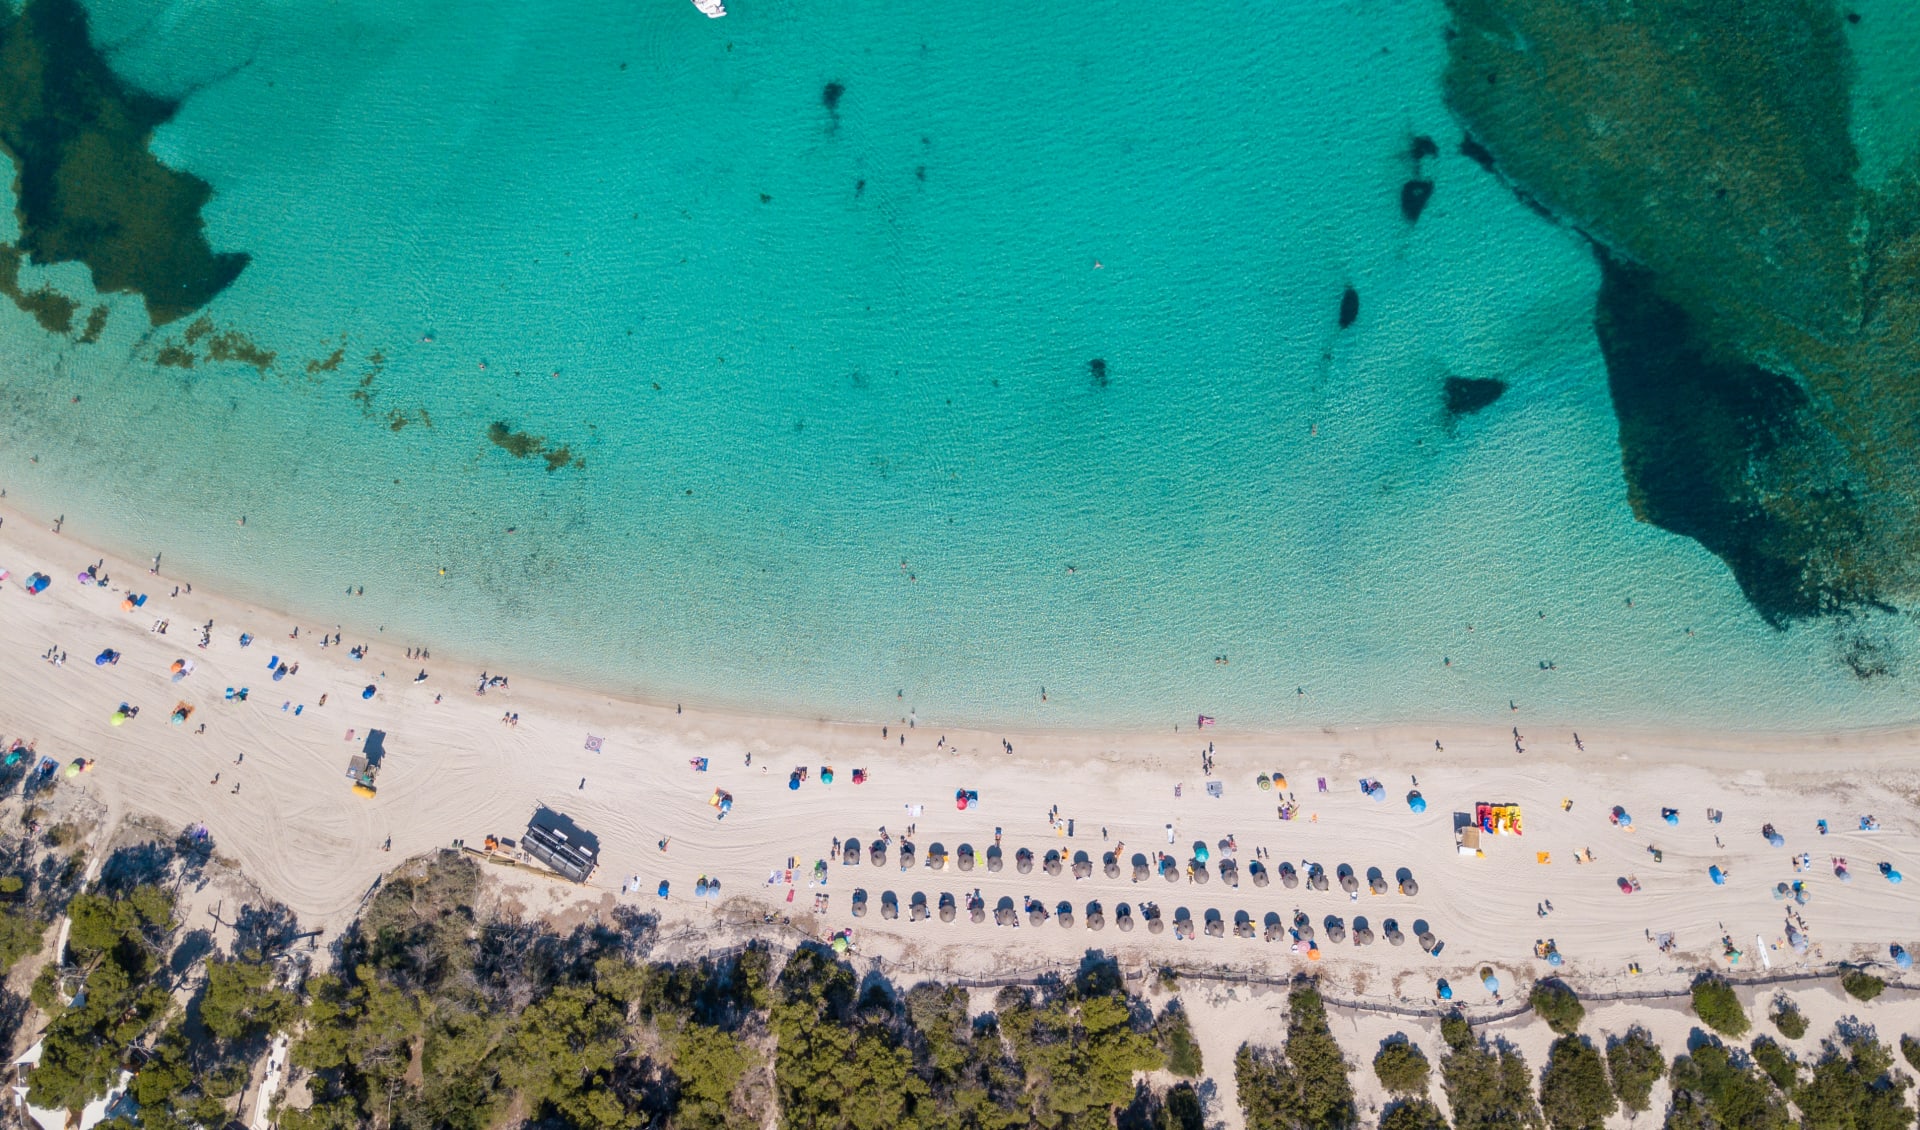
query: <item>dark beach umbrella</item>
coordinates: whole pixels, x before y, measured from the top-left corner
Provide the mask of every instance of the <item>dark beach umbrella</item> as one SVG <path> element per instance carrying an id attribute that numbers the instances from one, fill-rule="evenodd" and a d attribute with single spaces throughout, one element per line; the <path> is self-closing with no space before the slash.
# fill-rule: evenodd
<path id="1" fill-rule="evenodd" d="M 868 893 L 863 889 L 856 889 L 853 894 L 852 912 L 855 917 L 864 917 L 867 911 Z"/>
<path id="2" fill-rule="evenodd" d="M 1134 928 L 1135 920 L 1125 903 L 1116 909 L 1115 924 L 1121 932 L 1131 932 Z"/>
<path id="3" fill-rule="evenodd" d="M 909 870 L 913 865 L 915 854 L 914 846 L 910 841 L 902 840 L 899 850 L 899 866 L 902 871 Z"/>
<path id="4" fill-rule="evenodd" d="M 1000 926 L 1014 925 L 1017 921 L 1016 913 L 1011 906 L 1003 906 L 996 909 L 995 916 L 995 925 Z"/>
<path id="5" fill-rule="evenodd" d="M 1398 924 L 1396 919 L 1388 918 L 1383 923 L 1383 933 L 1389 943 L 1394 946 L 1399 946 L 1404 943 L 1405 937 Z"/>
<path id="6" fill-rule="evenodd" d="M 1359 946 L 1371 945 L 1375 939 L 1374 933 L 1370 927 L 1357 926 L 1353 933 L 1354 943 Z"/>
<path id="7" fill-rule="evenodd" d="M 896 895 L 891 891 L 883 893 L 881 903 L 881 918 L 889 920 L 896 919 L 898 915 L 898 904 Z"/>
<path id="8" fill-rule="evenodd" d="M 1210 915 L 1205 922 L 1205 932 L 1208 937 L 1225 937 L 1225 922 L 1216 915 Z"/>
<path id="9" fill-rule="evenodd" d="M 1410 875 L 1400 880 L 1399 885 L 1400 893 L 1405 896 L 1413 896 L 1418 894 L 1419 888 L 1417 881 Z"/>
<path id="10" fill-rule="evenodd" d="M 971 922 L 978 924 L 983 922 L 986 916 L 984 906 L 976 901 L 970 908 L 969 915 Z"/>
<path id="11" fill-rule="evenodd" d="M 855 866 L 859 864 L 861 853 L 861 842 L 856 839 L 848 839 L 844 843 L 842 862 L 844 866 Z"/>
<path id="12" fill-rule="evenodd" d="M 925 919 L 930 915 L 926 896 L 922 893 L 916 892 L 910 898 L 909 918 L 910 922 L 917 922 Z"/>
<path id="13" fill-rule="evenodd" d="M 1163 856 L 1160 861 L 1160 870 L 1162 877 L 1170 883 L 1178 881 L 1179 873 L 1177 862 L 1170 856 Z"/>
<path id="14" fill-rule="evenodd" d="M 1343 891 L 1350 894 L 1358 892 L 1359 884 L 1358 880 L 1349 866 L 1342 864 L 1338 870 L 1338 877 L 1340 885 Z"/>
<path id="15" fill-rule="evenodd" d="M 1318 863 L 1310 866 L 1308 877 L 1308 884 L 1311 889 L 1325 892 L 1329 887 L 1329 880 L 1323 868 Z"/>
<path id="16" fill-rule="evenodd" d="M 1105 925 L 1105 916 L 1099 901 L 1088 902 L 1086 909 L 1086 923 L 1089 930 L 1096 931 L 1102 930 Z"/>
<path id="17" fill-rule="evenodd" d="M 1219 868 L 1221 877 L 1229 886 L 1237 888 L 1239 884 L 1238 866 L 1233 859 L 1225 859 L 1220 863 Z"/>
<path id="18" fill-rule="evenodd" d="M 1281 939 L 1285 934 L 1285 928 L 1277 919 L 1266 923 L 1264 930 L 1264 940 L 1270 943 Z"/>
<path id="19" fill-rule="evenodd" d="M 1029 908 L 1029 917 L 1030 925 L 1038 925 L 1045 921 L 1048 915 L 1044 908 L 1037 903 L 1033 903 Z"/>
<path id="20" fill-rule="evenodd" d="M 1056 917 L 1061 928 L 1070 928 L 1074 925 L 1075 917 L 1071 903 L 1062 901 L 1056 909 Z"/>
<path id="21" fill-rule="evenodd" d="M 1254 885 L 1261 888 L 1268 886 L 1270 880 L 1267 869 L 1262 863 L 1256 861 L 1249 864 L 1249 874 Z"/>
<path id="22" fill-rule="evenodd" d="M 1157 935 L 1164 931 L 1164 924 L 1162 919 L 1157 915 L 1147 918 L 1147 926 L 1150 933 Z"/>
<path id="23" fill-rule="evenodd" d="M 950 894 L 943 894 L 939 900 L 938 909 L 939 918 L 943 922 L 952 922 L 956 915 L 956 903 Z"/>
<path id="24" fill-rule="evenodd" d="M 1149 868 L 1146 856 L 1137 852 L 1132 858 L 1133 882 L 1141 882 L 1149 877 Z"/>
<path id="25" fill-rule="evenodd" d="M 1346 940 L 1347 932 L 1344 922 L 1337 917 L 1329 916 L 1324 923 L 1326 934 L 1330 942 L 1336 944 L 1342 943 Z"/>
<path id="26" fill-rule="evenodd" d="M 1388 884 L 1384 877 L 1376 872 L 1369 879 L 1369 889 L 1373 895 L 1384 895 L 1388 890 Z"/>
<path id="27" fill-rule="evenodd" d="M 1046 855 L 1043 864 L 1043 869 L 1048 876 L 1057 876 L 1061 873 L 1062 867 L 1060 854 L 1056 851 L 1049 850 Z"/>
<path id="28" fill-rule="evenodd" d="M 1200 861 L 1190 864 L 1192 881 L 1205 886 L 1210 880 L 1207 863 Z"/>
<path id="29" fill-rule="evenodd" d="M 1431 952 L 1437 941 L 1434 935 L 1429 931 L 1420 931 L 1416 936 L 1417 941 L 1423 950 Z"/>
<path id="30" fill-rule="evenodd" d="M 1175 933 L 1177 939 L 1191 939 L 1194 935 L 1194 929 L 1193 920 L 1189 917 L 1175 919 Z"/>
<path id="31" fill-rule="evenodd" d="M 948 859 L 947 852 L 942 843 L 936 842 L 930 846 L 927 858 L 927 866 L 934 870 L 944 870 Z"/>
<path id="32" fill-rule="evenodd" d="M 1284 888 L 1291 889 L 1298 887 L 1299 879 L 1296 868 L 1291 863 L 1283 862 L 1279 867 L 1281 881 Z"/>
<path id="33" fill-rule="evenodd" d="M 1234 929 L 1236 936 L 1244 938 L 1250 938 L 1255 936 L 1256 931 L 1252 920 L 1246 911 L 1236 911 Z"/>
<path id="34" fill-rule="evenodd" d="M 885 841 L 876 839 L 871 843 L 869 851 L 869 862 L 876 867 L 885 864 L 887 853 L 887 847 Z"/>
<path id="35" fill-rule="evenodd" d="M 958 850 L 956 861 L 958 869 L 963 872 L 969 872 L 975 868 L 975 852 L 971 844 L 961 844 Z"/>
<path id="36" fill-rule="evenodd" d="M 1120 867 L 1116 855 L 1108 851 L 1103 858 L 1103 871 L 1106 878 L 1115 879 L 1120 876 Z"/>
<path id="37" fill-rule="evenodd" d="M 1021 848 L 1016 853 L 1016 871 L 1021 874 L 1026 874 L 1031 872 L 1033 864 L 1032 852 L 1026 848 Z"/>
<path id="38" fill-rule="evenodd" d="M 1314 928 L 1307 916 L 1302 912 L 1296 912 L 1292 924 L 1293 928 L 1302 940 L 1310 941 L 1314 939 Z"/>
<path id="39" fill-rule="evenodd" d="M 1072 871 L 1076 880 L 1086 879 L 1091 876 L 1093 869 L 1092 862 L 1083 856 L 1074 860 Z"/>
<path id="40" fill-rule="evenodd" d="M 987 849 L 987 871 L 996 873 L 1003 869 L 1003 854 L 1001 848 L 997 844 Z"/>

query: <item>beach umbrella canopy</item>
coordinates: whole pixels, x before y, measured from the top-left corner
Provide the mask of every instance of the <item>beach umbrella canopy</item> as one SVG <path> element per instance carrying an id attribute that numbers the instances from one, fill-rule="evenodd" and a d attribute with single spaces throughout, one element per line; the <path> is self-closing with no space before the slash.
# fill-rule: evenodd
<path id="1" fill-rule="evenodd" d="M 362 690 L 362 699 L 370 699 L 374 697 L 377 688 L 374 684 L 369 684 Z"/>
<path id="2" fill-rule="evenodd" d="M 1679 816 L 1677 810 L 1667 809 L 1663 814 L 1665 822 L 1670 825 L 1677 825 L 1679 821 Z"/>
<path id="3" fill-rule="evenodd" d="M 110 662 L 114 656 L 112 649 L 106 649 L 97 655 L 95 660 L 96 666 L 104 666 Z"/>
<path id="4" fill-rule="evenodd" d="M 1903 970 L 1911 969 L 1913 965 L 1913 959 L 1903 946 L 1893 943 L 1890 947 L 1890 956 L 1897 966 Z"/>
<path id="5" fill-rule="evenodd" d="M 1451 1000 L 1453 996 L 1453 992 L 1449 982 L 1445 979 L 1440 979 L 1437 985 L 1438 995 L 1441 1000 Z"/>
<path id="6" fill-rule="evenodd" d="M 1378 803 L 1383 802 L 1386 798 L 1386 791 L 1384 786 L 1376 783 L 1369 791 L 1369 795 L 1374 802 Z"/>
<path id="7" fill-rule="evenodd" d="M 1898 884 L 1903 881 L 1903 876 L 1898 870 L 1894 869 L 1890 863 L 1883 862 L 1879 864 L 1880 873 L 1891 883 Z"/>
<path id="8" fill-rule="evenodd" d="M 1562 955 L 1556 950 L 1549 953 L 1547 957 L 1547 961 L 1550 966 L 1556 967 L 1561 966 L 1564 962 Z"/>
<path id="9" fill-rule="evenodd" d="M 663 879 L 658 886 L 657 893 L 660 898 L 667 898 L 669 895 L 669 881 Z"/>
<path id="10" fill-rule="evenodd" d="M 116 710 L 110 717 L 110 724 L 114 726 L 120 726 L 127 720 L 127 714 L 122 710 Z"/>
<path id="11" fill-rule="evenodd" d="M 1209 849 L 1203 844 L 1196 844 L 1194 851 L 1194 858 L 1200 862 L 1206 862 L 1210 857 Z"/>
<path id="12" fill-rule="evenodd" d="M 798 790 L 800 787 L 800 776 L 796 773 L 790 776 L 788 786 L 789 790 Z"/>
<path id="13" fill-rule="evenodd" d="M 1726 880 L 1726 874 L 1716 865 L 1709 867 L 1709 875 L 1712 882 L 1716 885 L 1724 885 Z"/>
<path id="14" fill-rule="evenodd" d="M 1422 795 L 1417 790 L 1409 793 L 1407 801 L 1411 813 L 1424 813 L 1427 807 L 1427 803 Z"/>
<path id="15" fill-rule="evenodd" d="M 1498 979 L 1490 974 L 1483 977 L 1483 986 L 1489 993 L 1498 994 L 1500 987 Z"/>
<path id="16" fill-rule="evenodd" d="M 823 768 L 821 772 L 821 779 L 824 784 L 831 784 L 834 780 L 834 771 L 830 768 Z M 836 942 L 843 942 L 845 939 L 836 938 Z"/>
<path id="17" fill-rule="evenodd" d="M 832 947 L 836 953 L 845 954 L 848 949 L 848 944 L 846 938 L 841 935 L 835 935 L 832 941 Z"/>

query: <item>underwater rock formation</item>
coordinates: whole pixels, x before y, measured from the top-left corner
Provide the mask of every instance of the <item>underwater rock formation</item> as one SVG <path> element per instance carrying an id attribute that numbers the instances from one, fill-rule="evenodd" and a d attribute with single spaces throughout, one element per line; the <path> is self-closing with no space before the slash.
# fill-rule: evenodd
<path id="1" fill-rule="evenodd" d="M 193 312 L 232 282 L 249 262 L 246 254 L 213 252 L 205 237 L 201 210 L 212 194 L 206 181 L 163 165 L 147 148 L 154 129 L 174 116 L 178 103 L 130 89 L 115 76 L 89 38 L 88 15 L 79 0 L 27 0 L 17 13 L 0 15 L 0 145 L 13 160 L 21 249 L 37 264 L 77 261 L 89 267 L 97 291 L 141 294 L 153 324 L 164 324 Z"/>
<path id="2" fill-rule="evenodd" d="M 1444 379 L 1442 391 L 1443 409 L 1448 420 L 1479 412 L 1494 403 L 1509 389 L 1507 382 L 1493 378 L 1466 378 L 1449 376 Z"/>
<path id="3" fill-rule="evenodd" d="M 1403 216 L 1410 224 L 1416 222 L 1429 201 L 1434 191 L 1434 182 L 1430 179 L 1416 177 L 1406 181 L 1401 188 L 1400 205 Z"/>
<path id="4" fill-rule="evenodd" d="M 1620 428 L 1623 469 L 1636 517 L 1697 540 L 1727 563 L 1751 604 L 1771 622 L 1920 598 L 1920 186 L 1909 169 L 1877 191 L 1859 185 L 1850 126 L 1852 65 L 1840 11 L 1824 0 L 1748 0 L 1735 9 L 1698 0 L 1646 5 L 1622 0 L 1448 0 L 1453 19 L 1446 84 L 1449 104 L 1471 133 L 1461 150 L 1591 241 L 1603 269 L 1595 320 Z"/>

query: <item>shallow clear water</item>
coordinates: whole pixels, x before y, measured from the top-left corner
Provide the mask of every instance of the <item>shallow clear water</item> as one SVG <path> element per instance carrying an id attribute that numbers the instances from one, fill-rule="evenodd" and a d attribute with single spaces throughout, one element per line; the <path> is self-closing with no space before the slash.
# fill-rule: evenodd
<path id="1" fill-rule="evenodd" d="M 265 377 L 242 365 L 156 368 L 155 351 L 183 322 L 149 333 L 136 300 L 119 297 L 102 343 L 74 346 L 0 307 L 0 474 L 12 497 L 90 537 L 307 615 L 652 698 L 833 716 L 1157 727 L 1206 711 L 1228 726 L 1506 716 L 1512 699 L 1531 717 L 1813 727 L 1910 717 L 1908 676 L 1860 682 L 1838 659 L 1852 633 L 1919 655 L 1903 616 L 1774 632 L 1751 613 L 1721 564 L 1696 545 L 1633 521 L 1591 318 L 1597 271 L 1576 235 L 1542 220 L 1464 157 L 1439 92 L 1444 12 L 1436 3 L 1274 3 L 1213 21 L 1182 5 L 828 5 L 742 0 L 719 22 L 677 0 L 552 6 L 374 2 L 139 4 L 95 4 L 95 33 L 129 80 L 187 100 L 155 151 L 212 182 L 211 242 L 254 261 L 207 313 L 279 355 Z M 1416 226 L 1398 210 L 1414 133 L 1437 139 L 1436 195 Z M 1502 400 L 1450 427 L 1439 404 L 1446 374 L 1508 380 Z M 501 420 L 585 461 L 551 473 L 488 442 Z M 1345 283 L 1362 296 L 1358 323 L 1340 332 L 1334 316 Z M 69 264 L 43 273 L 68 293 L 86 294 L 85 272 Z"/>

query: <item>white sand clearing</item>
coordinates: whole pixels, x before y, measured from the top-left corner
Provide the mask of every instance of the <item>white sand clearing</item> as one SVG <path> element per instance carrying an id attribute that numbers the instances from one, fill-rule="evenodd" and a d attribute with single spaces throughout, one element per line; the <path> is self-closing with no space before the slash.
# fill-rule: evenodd
<path id="1" fill-rule="evenodd" d="M 518 839 L 536 805 L 545 804 L 600 837 L 599 867 L 585 887 L 515 875 L 529 912 L 585 914 L 623 900 L 661 915 L 667 932 L 741 927 L 775 914 L 814 936 L 851 926 L 860 952 L 887 959 L 898 973 L 988 974 L 1074 962 L 1090 946 L 1134 959 L 1282 975 L 1310 964 L 1290 943 L 1233 937 L 1239 911 L 1263 934 L 1267 916 L 1307 915 L 1321 947 L 1316 964 L 1335 996 L 1428 1003 L 1445 977 L 1463 1005 L 1492 1006 L 1478 972 L 1490 966 L 1509 996 L 1549 970 L 1534 945 L 1551 938 L 1566 961 L 1559 973 L 1586 990 L 1675 985 L 1704 963 L 1728 967 L 1723 936 L 1740 952 L 1735 970 L 1810 968 L 1842 960 L 1888 962 L 1890 942 L 1909 946 L 1919 888 L 1892 884 L 1877 867 L 1915 868 L 1913 731 L 1818 736 L 1603 732 L 1534 725 L 1515 713 L 1524 755 L 1506 726 L 1250 733 L 1184 724 L 1161 733 L 990 733 L 880 725 L 688 714 L 516 678 L 476 696 L 482 661 L 408 660 L 405 643 L 346 632 L 322 649 L 320 626 L 230 601 L 130 562 L 105 560 L 106 587 L 75 579 L 102 555 L 9 511 L 0 515 L 0 745 L 23 739 L 63 766 L 57 787 L 95 793 L 114 822 L 139 812 L 176 828 L 205 823 L 219 851 L 311 928 L 340 929 L 381 874 L 407 855 L 495 833 Z M 1482 859 L 1455 853 L 1454 817 L 1484 800 L 1522 806 L 1524 835 L 1486 837 Z M 1354 868 L 1360 893 L 1285 888 L 1280 865 Z M 1075 922 L 995 928 L 993 909 L 1032 896 L 1052 911 L 1069 901 Z M 373 798 L 353 793 L 346 767 L 376 727 L 387 749 Z M 1807 953 L 1788 948 L 1776 883 L 1804 880 Z M 1004 869 L 926 869 L 932 848 L 986 850 L 1000 832 Z M 1175 854 L 1179 881 L 1132 882 L 1132 855 Z M 836 838 L 862 841 L 861 865 L 830 863 L 824 887 L 808 881 Z M 914 895 L 958 900 L 955 921 L 908 921 Z M 1181 911 L 1200 923 L 1217 910 L 1228 936 L 1175 940 Z M 1299 813 L 1283 823 L 1259 773 L 1283 773 Z M 1196 841 L 1212 853 L 1206 886 L 1183 877 Z M 885 827 L 893 842 L 884 867 L 866 863 L 865 848 Z M 700 876 L 721 879 L 720 899 L 692 898 Z M 1140 908 L 1157 903 L 1168 929 L 1150 934 Z M 1106 877 L 1101 855 L 1124 844 L 1119 877 Z M 899 844 L 910 837 L 918 852 L 913 870 L 899 870 Z M 1401 868 L 1418 880 L 1418 895 L 1392 893 Z M 968 921 L 967 897 L 979 892 L 988 922 Z M 1086 928 L 1089 901 L 1103 904 L 1105 930 Z M 734 798 L 724 821 L 708 801 L 718 788 Z M 1067 855 L 1058 877 L 1038 863 L 1050 849 Z M 1415 815 L 1405 799 L 1415 777 L 1428 809 Z M 22 587 L 36 570 L 53 578 L 39 596 Z M 1370 895 L 1364 880 L 1378 867 L 1390 893 Z M 1378 940 L 1364 948 L 1351 941 L 1362 918 Z M 1219 876 L 1229 854 L 1241 871 L 1237 889 Z M 1084 851 L 1093 875 L 1075 880 L 1070 860 Z M 1350 932 L 1345 945 L 1329 942 L 1329 915 Z M 1424 926 L 1441 945 L 1432 957 L 1414 939 Z M 1383 782 L 1383 803 L 1360 791 L 1366 776 Z M 1274 881 L 1256 887 L 1250 869 L 1258 856 Z M 1038 856 L 1029 875 L 1013 862 L 1023 846 Z M 1115 918 L 1125 902 L 1138 926 L 1123 934 Z M 955 809 L 959 789 L 978 792 L 978 807 Z M 121 726 L 109 721 L 122 702 L 140 710 Z M 1631 831 L 1609 821 L 1615 804 L 1632 814 Z M 69 780 L 65 765 L 93 758 L 92 770 Z M 868 914 L 852 916 L 856 889 L 868 893 Z M 1391 918 L 1407 940 L 1396 947 L 1384 937 Z M 1664 954 L 1648 938 L 1664 932 L 1676 943 Z M 183 725 L 168 722 L 177 704 L 193 708 Z M 146 594 L 143 607 L 122 611 L 128 593 Z M 901 916 L 880 917 L 890 892 Z M 1761 838 L 1770 821 L 1785 846 Z M 1199 762 L 1213 743 L 1212 776 Z"/>

